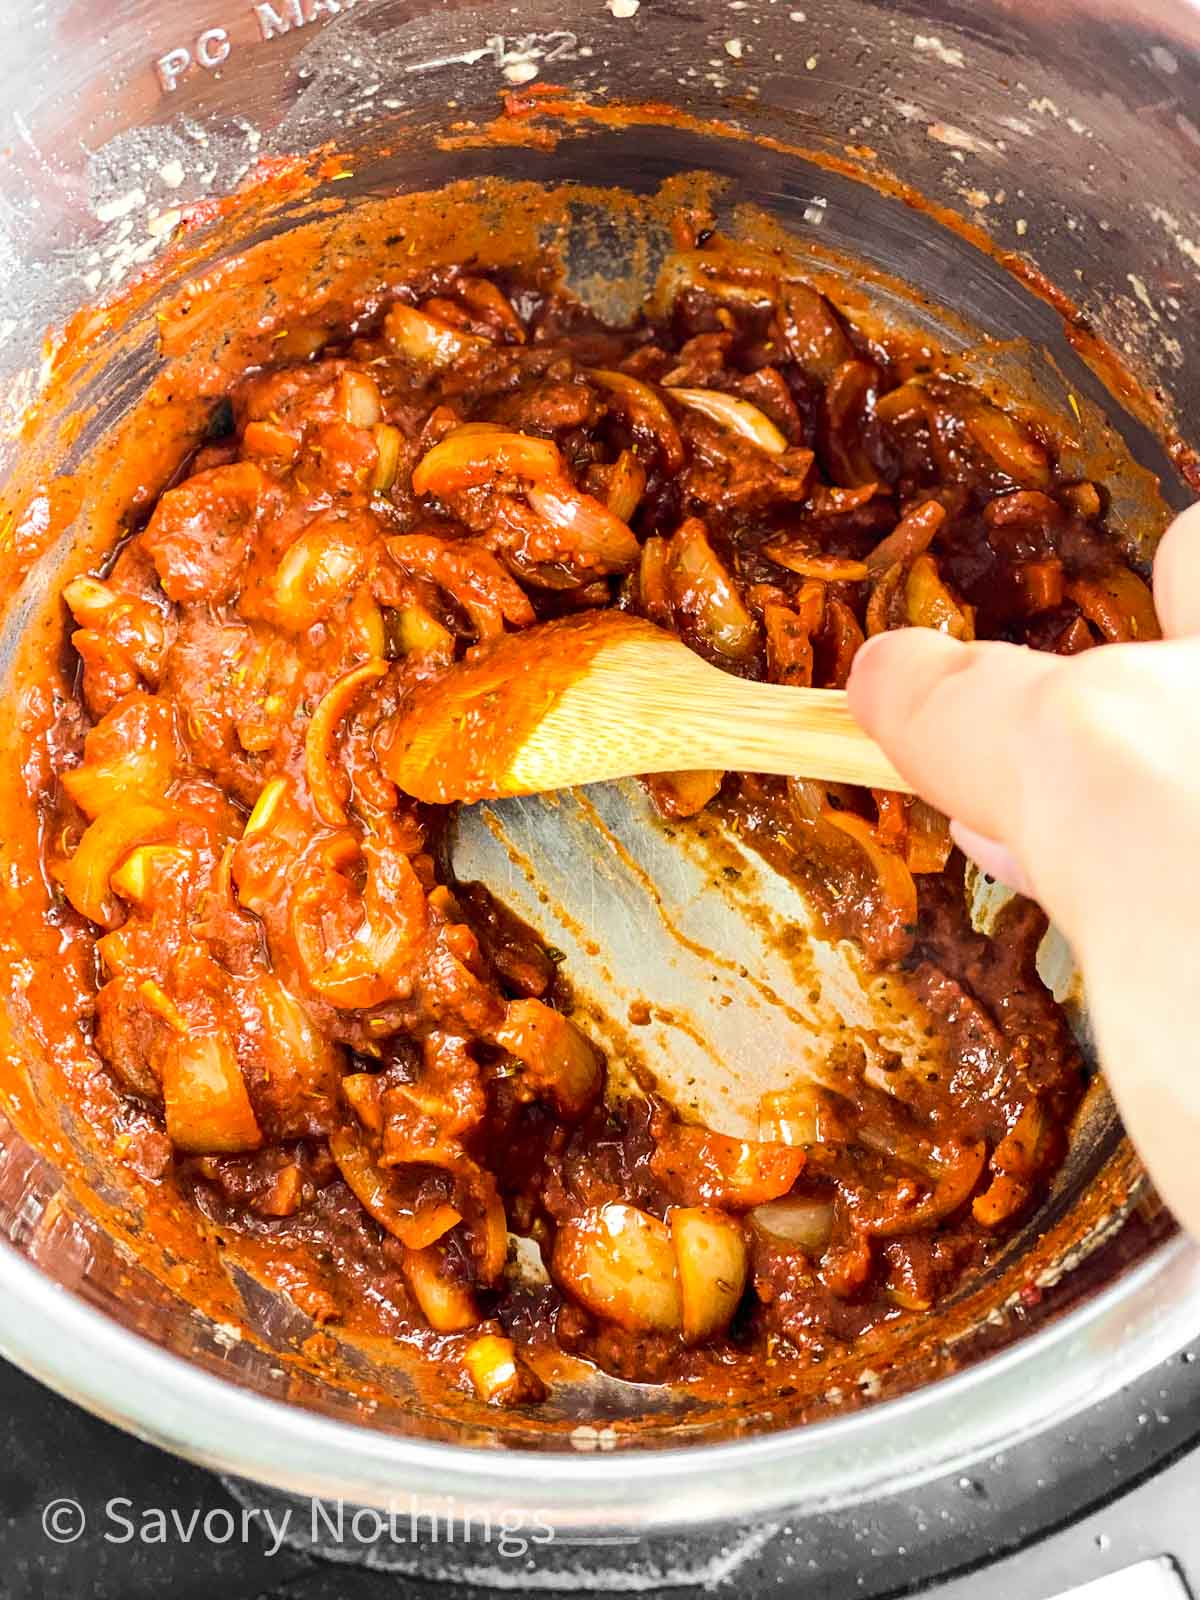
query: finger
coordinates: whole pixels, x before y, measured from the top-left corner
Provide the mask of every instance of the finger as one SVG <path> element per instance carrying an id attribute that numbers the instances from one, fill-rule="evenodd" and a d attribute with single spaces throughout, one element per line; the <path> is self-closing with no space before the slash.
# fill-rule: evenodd
<path id="1" fill-rule="evenodd" d="M 1048 670 L 1065 665 L 1054 658 L 1015 646 L 993 642 L 959 643 L 931 629 L 907 628 L 875 636 L 857 654 L 848 687 L 851 712 L 882 746 L 902 774 L 926 800 L 982 836 L 1002 842 L 1010 838 L 1028 756 L 1026 745 L 1028 719 L 1023 709 L 1034 686 Z"/>
<path id="2" fill-rule="evenodd" d="M 1182 638 L 1200 634 L 1200 503 L 1187 509 L 1176 518 L 1160 543 L 1154 564 L 1153 587 L 1155 605 L 1165 637 Z"/>
<path id="3" fill-rule="evenodd" d="M 1003 845 L 952 819 L 950 823 L 950 833 L 955 843 L 984 873 L 1017 892 L 1029 896 L 1033 893 L 1027 875 L 1013 854 Z"/>

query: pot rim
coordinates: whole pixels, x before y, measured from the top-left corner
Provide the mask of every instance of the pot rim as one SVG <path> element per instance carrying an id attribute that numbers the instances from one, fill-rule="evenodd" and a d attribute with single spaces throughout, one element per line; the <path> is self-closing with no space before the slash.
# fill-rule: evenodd
<path id="1" fill-rule="evenodd" d="M 0 1353 L 60 1394 L 119 1427 L 197 1464 L 299 1495 L 387 1509 L 437 1505 L 442 1516 L 460 1519 L 519 1514 L 561 1531 L 577 1528 L 648 1530 L 695 1526 L 782 1510 L 807 1515 L 880 1498 L 964 1469 L 1101 1401 L 1200 1335 L 1200 1242 L 1174 1236 L 1094 1297 L 1028 1337 L 962 1371 L 846 1416 L 718 1445 L 588 1453 L 466 1447 L 372 1430 L 270 1399 L 198 1368 L 127 1329 L 44 1274 L 7 1245 L 0 1247 Z"/>

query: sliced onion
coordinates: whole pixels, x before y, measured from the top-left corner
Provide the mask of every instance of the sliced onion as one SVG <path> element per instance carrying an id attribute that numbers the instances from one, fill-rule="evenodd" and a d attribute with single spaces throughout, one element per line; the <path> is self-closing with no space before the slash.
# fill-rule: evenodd
<path id="1" fill-rule="evenodd" d="M 359 655 L 383 657 L 387 650 L 387 633 L 383 612 L 376 602 L 369 582 L 364 582 L 356 589 L 346 613 L 344 623 L 345 652 L 348 657 Z"/>
<path id="2" fill-rule="evenodd" d="M 972 608 L 959 605 L 940 577 L 936 561 L 928 553 L 917 557 L 910 568 L 905 588 L 905 604 L 908 621 L 913 626 L 930 628 L 961 640 L 972 640 L 975 635 Z"/>
<path id="3" fill-rule="evenodd" d="M 337 725 L 350 709 L 363 686 L 382 677 L 389 670 L 386 660 L 376 658 L 361 664 L 341 676 L 324 695 L 309 722 L 305 742 L 305 766 L 306 778 L 313 802 L 323 821 L 334 827 L 344 827 L 349 819 L 338 794 L 332 755 L 332 742 Z"/>
<path id="4" fill-rule="evenodd" d="M 736 1311 L 748 1277 L 748 1253 L 741 1223 L 717 1209 L 707 1207 L 675 1207 L 668 1218 L 677 1259 L 683 1335 L 687 1343 L 698 1343 L 727 1328 Z"/>
<path id="5" fill-rule="evenodd" d="M 828 380 L 835 369 L 852 354 L 849 342 L 830 304 L 814 289 L 802 282 L 788 282 L 783 285 L 780 320 L 789 353 L 806 374 L 823 382 Z"/>
<path id="6" fill-rule="evenodd" d="M 863 1219 L 867 1231 L 878 1237 L 893 1237 L 932 1227 L 966 1204 L 983 1171 L 986 1157 L 986 1144 L 982 1140 L 974 1144 L 954 1147 L 943 1161 L 932 1193 L 910 1210 L 894 1210 L 871 1219 Z"/>
<path id="7" fill-rule="evenodd" d="M 494 1334 L 485 1334 L 473 1340 L 463 1353 L 463 1363 L 479 1398 L 486 1404 L 501 1405 L 512 1403 L 519 1399 L 521 1371 L 516 1346 L 511 1339 Z"/>
<path id="8" fill-rule="evenodd" d="M 680 295 L 691 290 L 698 290 L 722 301 L 761 308 L 773 306 L 780 289 L 774 263 L 758 265 L 731 260 L 703 249 L 674 252 L 663 263 L 656 290 L 656 299 L 663 307 L 670 307 Z"/>
<path id="9" fill-rule="evenodd" d="M 864 641 L 862 630 L 852 609 L 840 599 L 829 599 L 826 605 L 821 635 L 825 658 L 823 687 L 843 689 L 848 682 L 854 657 Z"/>
<path id="10" fill-rule="evenodd" d="M 312 839 L 312 823 L 307 808 L 302 811 L 289 789 L 289 780 L 278 776 L 264 786 L 231 859 L 231 874 L 240 904 L 262 917 L 283 909 L 299 872 L 298 863 Z"/>
<path id="11" fill-rule="evenodd" d="M 702 521 L 689 517 L 673 535 L 670 546 L 671 556 L 670 586 L 673 608 L 677 614 L 690 621 L 702 641 L 716 654 L 740 661 L 752 654 L 758 645 L 759 630 L 724 565 L 713 549 Z"/>
<path id="12" fill-rule="evenodd" d="M 403 846 L 406 842 L 394 817 L 378 817 L 361 841 L 349 830 L 332 836 L 304 862 L 289 905 L 289 924 L 301 972 L 309 986 L 327 1002 L 341 1009 L 365 1010 L 411 992 L 411 960 L 427 925 L 426 899 L 421 882 Z M 361 910 L 361 921 L 351 937 L 340 937 L 332 950 L 328 943 L 327 913 L 348 903 Z M 361 854 L 366 863 L 366 879 L 360 895 L 350 879 L 348 870 Z"/>
<path id="13" fill-rule="evenodd" d="M 563 477 L 563 465 L 560 453 L 551 441 L 489 426 L 467 424 L 453 430 L 423 457 L 411 476 L 413 491 L 418 494 L 442 495 L 486 484 L 502 476 L 522 477 L 536 483 Z"/>
<path id="14" fill-rule="evenodd" d="M 795 824 L 812 844 L 824 849 L 836 859 L 845 860 L 853 856 L 853 848 L 842 832 L 832 827 L 829 821 L 831 810 L 827 788 L 819 781 L 791 776 L 786 780 L 789 809 Z"/>
<path id="15" fill-rule="evenodd" d="M 605 369 L 592 369 L 588 376 L 609 392 L 613 409 L 617 411 L 634 431 L 647 435 L 657 445 L 665 470 L 674 473 L 682 467 L 684 460 L 683 444 L 675 421 L 657 389 L 621 371 Z"/>
<path id="16" fill-rule="evenodd" d="M 404 1274 L 422 1313 L 432 1328 L 439 1332 L 461 1332 L 474 1325 L 481 1319 L 472 1290 L 448 1275 L 444 1249 L 438 1244 L 432 1244 L 421 1249 L 406 1250 L 403 1263 Z"/>
<path id="17" fill-rule="evenodd" d="M 1161 631 L 1150 590 L 1136 574 L 1126 569 L 1116 569 L 1096 578 L 1079 578 L 1066 585 L 1066 596 L 1074 601 L 1107 642 L 1161 639 Z"/>
<path id="18" fill-rule="evenodd" d="M 673 546 L 666 538 L 652 535 L 642 547 L 637 582 L 638 601 L 644 614 L 652 621 L 663 626 L 669 626 L 671 621 L 670 573 Z"/>
<path id="19" fill-rule="evenodd" d="M 83 630 L 95 630 L 107 643 L 108 649 L 127 655 L 142 675 L 153 684 L 157 683 L 167 642 L 162 616 L 152 603 L 140 596 L 113 590 L 110 586 L 87 575 L 67 583 L 62 592 L 63 598 Z"/>
<path id="20" fill-rule="evenodd" d="M 155 979 L 147 978 L 137 985 L 138 996 L 144 1005 L 165 1023 L 174 1032 L 182 1036 L 188 1034 L 190 1025 L 187 1018 L 173 999 Z"/>
<path id="21" fill-rule="evenodd" d="M 755 1207 L 749 1214 L 749 1221 L 758 1231 L 773 1240 L 796 1246 L 815 1257 L 823 1253 L 831 1237 L 833 1221 L 833 1205 L 827 1202 L 785 1197 Z"/>
<path id="22" fill-rule="evenodd" d="M 497 327 L 516 343 L 526 343 L 526 332 L 510 301 L 492 280 L 480 277 L 462 277 L 454 285 L 456 295 L 478 316 Z"/>
<path id="23" fill-rule="evenodd" d="M 661 1132 L 650 1165 L 651 1172 L 668 1193 L 688 1205 L 710 1205 L 733 1209 L 749 1209 L 758 1204 L 787 1194 L 806 1165 L 804 1152 L 784 1145 L 753 1140 L 740 1140 L 697 1125 L 671 1124 Z"/>
<path id="24" fill-rule="evenodd" d="M 802 1084 L 792 1089 L 764 1094 L 759 1101 L 758 1136 L 760 1141 L 796 1147 L 802 1147 L 822 1141 L 821 1122 L 822 1092 L 816 1085 Z"/>
<path id="25" fill-rule="evenodd" d="M 398 609 L 392 616 L 391 633 L 396 649 L 401 656 L 425 654 L 447 662 L 453 658 L 455 645 L 453 634 L 439 622 L 425 606 L 414 602 Z"/>
<path id="26" fill-rule="evenodd" d="M 157 697 L 137 692 L 126 696 L 89 731 L 85 743 L 83 764 L 62 774 L 62 787 L 90 818 L 94 818 L 115 805 L 137 799 L 151 801 L 162 795 L 170 785 L 174 767 L 174 746 L 170 705 Z"/>
<path id="27" fill-rule="evenodd" d="M 1038 1154 L 1045 1131 L 1046 1119 L 1040 1101 L 1035 1097 L 1025 1105 L 1012 1128 L 996 1147 L 991 1160 L 992 1177 L 988 1188 L 975 1198 L 972 1205 L 973 1218 L 982 1226 L 992 1228 L 1006 1221 L 1029 1197 L 1038 1166 Z"/>
<path id="28" fill-rule="evenodd" d="M 603 1088 L 603 1058 L 593 1043 L 569 1018 L 536 998 L 509 1000 L 503 1025 L 494 1033 L 494 1042 L 526 1067 L 521 1079 L 537 1095 L 552 1102 L 565 1117 L 580 1117 L 595 1101 Z"/>
<path id="29" fill-rule="evenodd" d="M 659 814 L 667 819 L 684 819 L 698 815 L 720 790 L 725 776 L 724 770 L 716 769 L 697 769 L 685 771 L 669 772 L 647 775 L 642 780 Z"/>
<path id="30" fill-rule="evenodd" d="M 933 404 L 926 388 L 919 381 L 911 380 L 880 396 L 876 401 L 873 410 L 874 417 L 878 422 L 888 425 L 902 424 L 919 421 L 933 428 Z"/>
<path id="31" fill-rule="evenodd" d="M 869 575 L 874 578 L 881 577 L 895 564 L 911 560 L 925 551 L 945 521 L 947 512 L 938 501 L 928 500 L 907 512 L 896 526 L 867 556 L 866 564 Z"/>
<path id="32" fill-rule="evenodd" d="M 332 1119 L 343 1052 L 321 1031 L 307 1005 L 272 972 L 258 973 L 240 1005 L 244 1031 L 254 1039 L 254 1058 L 265 1082 L 269 1083 L 278 1107 L 277 1138 L 284 1140 L 303 1137 L 328 1127 Z M 225 904 L 232 904 L 228 888 L 221 894 Z"/>
<path id="33" fill-rule="evenodd" d="M 537 515 L 564 535 L 563 547 L 554 557 L 597 577 L 627 570 L 639 559 L 639 546 L 636 538 L 625 523 L 597 499 L 579 491 L 564 481 L 535 484 L 527 492 L 528 502 Z"/>
<path id="34" fill-rule="evenodd" d="M 901 928 L 915 928 L 918 914 L 917 890 L 912 875 L 904 861 L 880 845 L 873 827 L 857 814 L 828 808 L 823 814 L 824 820 L 850 836 L 866 854 L 878 880 L 881 893 L 892 908 Z"/>
<path id="35" fill-rule="evenodd" d="M 371 1144 L 360 1129 L 343 1126 L 332 1129 L 328 1137 L 330 1152 L 343 1179 L 358 1201 L 381 1227 L 412 1249 L 424 1249 L 461 1220 L 458 1210 L 444 1202 L 435 1202 L 415 1212 L 402 1198 L 399 1185 L 393 1173 L 382 1169 L 373 1157 Z"/>
<path id="36" fill-rule="evenodd" d="M 593 1313 L 632 1332 L 671 1331 L 681 1327 L 682 1311 L 676 1252 L 669 1227 L 657 1218 L 631 1205 L 611 1201 L 561 1225 L 556 1235 L 551 1268 L 553 1276 Z"/>
<path id="37" fill-rule="evenodd" d="M 388 552 L 408 574 L 426 579 L 448 593 L 467 614 L 480 640 L 502 634 L 506 622 L 521 628 L 534 622 L 534 611 L 524 591 L 484 545 L 473 540 L 443 540 L 432 534 L 399 535 L 387 541 Z"/>
<path id="38" fill-rule="evenodd" d="M 1026 1203 L 1031 1193 L 1030 1185 L 1007 1174 L 995 1174 L 986 1191 L 972 1201 L 972 1215 L 975 1221 L 985 1228 L 999 1227 Z"/>
<path id="39" fill-rule="evenodd" d="M 378 493 L 386 493 L 395 481 L 399 462 L 401 439 L 400 430 L 392 425 L 381 423 L 375 427 L 377 458 L 376 467 L 372 477 L 372 489 Z"/>
<path id="40" fill-rule="evenodd" d="M 905 797 L 896 791 L 874 788 L 871 792 L 877 811 L 875 829 L 878 840 L 883 848 L 901 855 L 905 854 L 908 831 L 908 809 L 905 802 Z"/>
<path id="41" fill-rule="evenodd" d="M 833 477 L 842 485 L 852 486 L 873 484 L 878 475 L 865 443 L 864 426 L 871 417 L 880 379 L 880 370 L 874 362 L 855 357 L 841 363 L 829 379 L 822 398 L 821 417 L 821 436 Z"/>
<path id="42" fill-rule="evenodd" d="M 111 875 L 135 845 L 146 842 L 168 827 L 172 820 L 170 812 L 161 806 L 137 802 L 121 804 L 103 813 L 86 829 L 71 859 L 56 872 L 68 900 L 81 914 L 100 925 L 111 929 L 119 919 L 110 889 Z"/>
<path id="43" fill-rule="evenodd" d="M 88 575 L 84 575 L 69 582 L 62 590 L 62 598 L 81 627 L 97 629 L 103 628 L 114 607 L 118 604 L 118 596 L 108 585 Z"/>
<path id="44" fill-rule="evenodd" d="M 339 383 L 339 405 L 346 422 L 352 426 L 367 428 L 373 428 L 380 423 L 382 416 L 382 404 L 379 389 L 373 378 L 366 374 L 352 370 L 343 371 Z"/>
<path id="45" fill-rule="evenodd" d="M 439 1240 L 462 1220 L 462 1215 L 456 1207 L 448 1202 L 434 1201 L 422 1207 L 414 1213 L 413 1218 L 407 1229 L 407 1240 L 412 1249 L 423 1249 Z"/>
<path id="46" fill-rule="evenodd" d="M 813 516 L 830 517 L 839 516 L 868 503 L 882 492 L 886 492 L 880 483 L 873 480 L 851 487 L 817 484 L 810 490 L 809 501 Z"/>
<path id="47" fill-rule="evenodd" d="M 199 1154 L 234 1153 L 256 1149 L 262 1144 L 262 1134 L 254 1114 L 233 1046 L 228 1034 L 223 1030 L 214 1033 L 178 1035 L 171 1039 L 163 1058 L 162 1081 L 167 1134 L 178 1149 Z"/>
<path id="48" fill-rule="evenodd" d="M 396 303 L 387 313 L 383 330 L 385 342 L 395 354 L 406 357 L 418 364 L 441 369 L 491 348 L 489 341 L 463 331 L 402 303 Z"/>
<path id="49" fill-rule="evenodd" d="M 782 455 L 788 448 L 788 441 L 775 424 L 760 410 L 748 402 L 720 391 L 707 389 L 671 388 L 670 393 L 684 405 L 699 411 L 710 419 L 773 456 Z"/>
<path id="50" fill-rule="evenodd" d="M 862 561 L 808 549 L 795 542 L 780 541 L 763 547 L 763 554 L 777 564 L 801 576 L 826 582 L 860 582 L 868 577 L 868 568 Z"/>
<path id="51" fill-rule="evenodd" d="M 945 815 L 919 798 L 913 798 L 908 811 L 908 835 L 906 849 L 906 859 L 910 872 L 917 874 L 940 872 L 945 866 L 953 847 L 948 820 Z"/>
<path id="52" fill-rule="evenodd" d="M 243 838 L 248 838 L 268 828 L 281 802 L 287 793 L 288 784 L 286 778 L 279 776 L 269 779 L 260 792 L 243 829 Z"/>
<path id="53" fill-rule="evenodd" d="M 1009 478 L 1018 483 L 1030 483 L 1039 487 L 1047 487 L 1051 480 L 1050 462 L 1045 449 L 1025 426 L 1000 408 L 976 396 L 962 410 L 962 420 L 969 436 Z"/>
<path id="54" fill-rule="evenodd" d="M 761 609 L 766 634 L 768 670 L 771 681 L 802 687 L 812 686 L 814 660 L 810 629 L 801 613 L 782 604 L 768 603 Z"/>
<path id="55" fill-rule="evenodd" d="M 621 451 L 611 470 L 608 482 L 606 498 L 608 509 L 623 522 L 628 524 L 635 513 L 643 495 L 646 483 L 646 470 L 631 449 Z"/>
<path id="56" fill-rule="evenodd" d="M 810 635 L 820 631 L 824 621 L 827 597 L 825 585 L 818 580 L 806 580 L 792 599 L 791 603 L 800 620 L 802 626 Z"/>
<path id="57" fill-rule="evenodd" d="M 143 905 L 148 904 L 157 886 L 179 878 L 194 864 L 196 857 L 192 850 L 173 845 L 143 845 L 134 848 L 109 879 L 112 889 L 124 899 Z"/>
<path id="58" fill-rule="evenodd" d="M 865 613 L 867 635 L 872 637 L 895 626 L 901 626 L 905 619 L 901 604 L 901 594 L 906 574 L 905 562 L 897 561 L 873 581 Z"/>
<path id="59" fill-rule="evenodd" d="M 991 1164 L 994 1170 L 1008 1172 L 1024 1178 L 1032 1177 L 1037 1169 L 1038 1155 L 1046 1130 L 1047 1118 L 1041 1102 L 1035 1095 L 1023 1107 L 1013 1126 L 996 1147 Z"/>
<path id="60" fill-rule="evenodd" d="M 350 527 L 331 515 L 320 518 L 288 548 L 272 577 L 270 587 L 271 619 L 291 632 L 302 633 L 320 621 L 361 575 L 367 562 L 364 547 L 345 531 Z"/>

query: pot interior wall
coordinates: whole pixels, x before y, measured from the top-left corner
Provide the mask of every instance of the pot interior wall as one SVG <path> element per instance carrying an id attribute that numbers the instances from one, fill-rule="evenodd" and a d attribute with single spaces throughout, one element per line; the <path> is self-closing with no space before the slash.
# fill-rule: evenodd
<path id="1" fill-rule="evenodd" d="M 90 79 L 31 122 L 6 175 L 3 372 L 11 425 L 0 452 L 14 506 L 25 509 L 38 479 L 64 466 L 85 483 L 114 427 L 137 427 L 138 404 L 161 372 L 155 316 L 178 302 L 176 282 L 132 289 L 125 318 L 76 330 L 76 349 L 37 436 L 18 439 L 15 421 L 37 392 L 36 332 L 152 264 L 173 209 L 231 187 L 261 155 L 296 155 L 331 137 L 347 157 L 316 186 L 274 187 L 187 236 L 187 270 L 230 259 L 286 229 L 309 229 L 314 297 L 337 302 L 338 250 L 365 218 L 374 232 L 396 195 L 491 180 L 546 186 L 556 197 L 548 208 L 529 191 L 458 189 L 435 247 L 452 253 L 464 231 L 487 260 L 532 242 L 561 252 L 568 282 L 614 317 L 634 308 L 666 249 L 670 205 L 698 187 L 711 196 L 723 226 L 751 242 L 775 244 L 782 228 L 803 260 L 886 312 L 925 327 L 1064 413 L 1068 394 L 1082 405 L 1080 459 L 1116 461 L 1127 489 L 1114 507 L 1119 529 L 1148 553 L 1164 512 L 1141 468 L 1158 479 L 1168 506 L 1190 499 L 1163 442 L 1169 423 L 1196 412 L 1200 333 L 1180 309 L 1195 292 L 1198 185 L 1186 95 L 1197 74 L 1185 41 L 1147 33 L 1136 52 L 1110 23 L 1051 37 L 1004 14 L 936 7 L 936 23 L 893 6 L 829 5 L 792 12 L 753 3 L 672 14 L 648 3 L 626 20 L 570 4 L 523 16 L 518 39 L 501 7 L 426 15 L 384 3 L 266 40 L 234 27 L 220 72 L 196 64 L 197 43 L 153 20 L 153 60 L 135 40 L 136 6 L 114 27 L 111 88 Z M 162 1346 L 259 1393 L 386 1430 L 479 1444 L 561 1449 L 573 1428 L 620 1422 L 628 1444 L 698 1443 L 842 1409 L 919 1384 L 1025 1335 L 1142 1259 L 1170 1228 L 1151 1200 L 1120 1229 L 1140 1179 L 1103 1092 L 1091 1095 L 1064 1181 L 983 1287 L 947 1314 L 936 1342 L 904 1341 L 802 1395 L 768 1397 L 748 1414 L 699 1413 L 683 1399 L 604 1382 L 565 1387 L 544 1427 L 445 1402 L 373 1350 L 348 1349 L 335 1379 L 312 1367 L 298 1349 L 312 1327 L 242 1270 L 232 1275 L 227 1317 L 199 1315 L 177 1251 L 157 1240 L 137 1194 L 102 1169 L 86 1129 L 60 1120 L 53 1088 L 64 1065 L 41 1050 L 13 1004 L 4 1090 L 9 1115 L 0 1170 L 0 1231 L 42 1271 Z M 510 143 L 481 132 L 524 62 L 572 90 L 672 101 L 689 115 L 673 125 L 657 113 L 610 124 L 572 118 L 532 123 Z M 36 642 L 55 576 L 94 558 L 118 532 L 102 493 L 88 489 L 69 528 L 7 596 L 4 660 L 14 672 Z M 1009 261 L 872 176 L 891 171 L 1006 249 L 1018 248 L 1082 309 L 1069 317 L 1011 271 Z M 1093 331 L 1110 341 L 1148 388 L 1118 398 L 1090 357 Z M 1151 199 L 1167 149 L 1181 156 L 1178 192 L 1167 206 Z M 34 59 L 10 103 L 24 105 L 56 40 L 39 37 Z M 257 311 L 248 280 L 220 341 L 250 329 Z M 46 952 L 32 937 L 6 953 L 13 999 L 21 990 L 21 963 Z M 883 275 L 865 285 L 847 276 L 846 255 L 922 289 L 915 299 Z M 193 58 L 168 91 L 161 61 L 185 47 Z M 377 263 L 379 287 L 404 277 L 405 256 Z M 70 139 L 82 114 L 91 119 L 82 158 Z M 733 118 L 733 135 L 701 126 L 704 115 Z M 129 1246 L 147 1246 L 153 1270 L 130 1261 Z M 9 773 L 0 800 L 19 807 Z"/>

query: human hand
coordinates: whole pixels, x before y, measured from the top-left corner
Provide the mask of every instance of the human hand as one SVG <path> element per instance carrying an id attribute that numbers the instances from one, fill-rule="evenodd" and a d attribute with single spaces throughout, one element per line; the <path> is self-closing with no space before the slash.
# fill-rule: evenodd
<path id="1" fill-rule="evenodd" d="M 984 869 L 1038 900 L 1069 939 L 1080 966 L 1102 1061 L 1127 1126 L 1163 1195 L 1181 1221 L 1200 1234 L 1200 512 L 1197 505 L 1178 518 L 1159 547 L 1153 590 L 1164 636 L 1163 642 L 1110 645 L 1065 658 L 995 642 L 963 644 L 926 628 L 880 634 L 859 651 L 848 687 L 852 711 L 922 796 L 951 816 L 955 839 Z"/>

